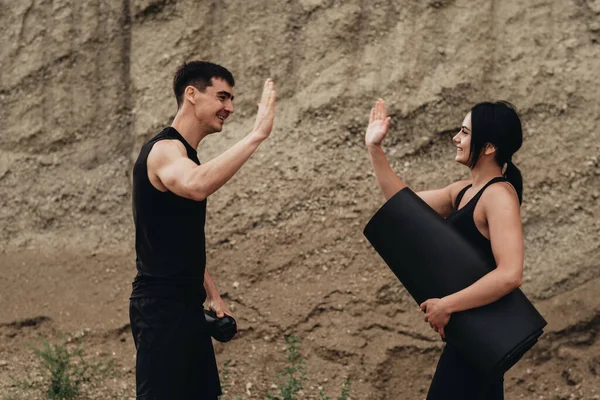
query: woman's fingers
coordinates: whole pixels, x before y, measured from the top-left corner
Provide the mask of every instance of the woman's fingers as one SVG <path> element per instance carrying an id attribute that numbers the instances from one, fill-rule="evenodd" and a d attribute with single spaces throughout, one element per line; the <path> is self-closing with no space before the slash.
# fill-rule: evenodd
<path id="1" fill-rule="evenodd" d="M 380 99 L 381 111 L 381 119 L 384 120 L 386 119 L 387 115 L 385 101 L 384 103 L 383 99 Z"/>
<path id="2" fill-rule="evenodd" d="M 381 120 L 385 121 L 387 119 L 387 115 L 385 103 L 382 99 L 378 99 L 376 102 L 375 107 L 371 109 L 370 117 L 369 122 L 370 123 L 376 120 Z"/>

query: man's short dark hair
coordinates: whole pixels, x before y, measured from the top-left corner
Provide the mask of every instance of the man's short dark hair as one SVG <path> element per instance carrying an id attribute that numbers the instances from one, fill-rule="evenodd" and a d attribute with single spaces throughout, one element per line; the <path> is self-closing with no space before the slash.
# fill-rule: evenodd
<path id="1" fill-rule="evenodd" d="M 217 78 L 225 80 L 232 88 L 235 84 L 233 76 L 227 69 L 219 65 L 213 63 L 202 61 L 192 61 L 187 63 L 183 63 L 176 71 L 173 82 L 173 88 L 177 103 L 179 108 L 183 102 L 184 92 L 186 87 L 192 85 L 200 91 L 204 92 L 208 86 L 212 85 L 211 78 Z"/>

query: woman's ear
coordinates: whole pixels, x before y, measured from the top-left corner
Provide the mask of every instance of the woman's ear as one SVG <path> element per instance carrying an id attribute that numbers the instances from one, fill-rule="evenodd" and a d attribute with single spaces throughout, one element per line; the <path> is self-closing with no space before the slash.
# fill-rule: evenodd
<path id="1" fill-rule="evenodd" d="M 495 154 L 496 150 L 496 147 L 490 143 L 487 143 L 484 150 L 484 155 L 491 155 Z"/>

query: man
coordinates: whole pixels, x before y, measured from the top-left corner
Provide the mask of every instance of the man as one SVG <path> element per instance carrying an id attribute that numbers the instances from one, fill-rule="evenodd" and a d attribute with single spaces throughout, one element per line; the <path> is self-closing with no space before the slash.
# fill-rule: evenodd
<path id="1" fill-rule="evenodd" d="M 130 316 L 132 331 L 137 351 L 136 370 L 137 399 L 217 399 L 221 392 L 214 352 L 204 317 L 203 304 L 206 299 L 208 308 L 216 312 L 217 316 L 232 315 L 222 299 L 206 267 L 204 226 L 207 197 L 224 185 L 241 167 L 271 132 L 274 119 L 275 95 L 274 84 L 270 79 L 266 81 L 253 130 L 244 138 L 222 154 L 207 163 L 200 164 L 196 150 L 201 140 L 208 135 L 222 130 L 224 122 L 233 112 L 233 94 L 234 78 L 228 70 L 221 66 L 206 62 L 195 61 L 182 65 L 174 76 L 174 89 L 178 110 L 171 126 L 166 128 L 143 146 L 133 169 L 133 211 L 136 230 L 136 264 L 138 272 L 133 283 L 133 290 L 130 301 Z"/>

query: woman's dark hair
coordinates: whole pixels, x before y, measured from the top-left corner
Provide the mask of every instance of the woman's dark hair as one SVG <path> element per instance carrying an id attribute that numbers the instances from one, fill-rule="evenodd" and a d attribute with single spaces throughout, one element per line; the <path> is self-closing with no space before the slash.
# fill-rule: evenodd
<path id="1" fill-rule="evenodd" d="M 183 64 L 178 68 L 174 76 L 173 83 L 173 88 L 175 96 L 177 100 L 178 107 L 182 105 L 185 88 L 190 85 L 195 87 L 201 92 L 205 92 L 207 86 L 212 86 L 212 78 L 217 78 L 225 80 L 232 88 L 235 84 L 234 79 L 231 73 L 225 68 L 216 64 L 204 61 L 192 61 Z"/>
<path id="2" fill-rule="evenodd" d="M 523 188 L 521 172 L 512 162 L 512 156 L 521 147 L 523 138 L 521 122 L 515 108 L 511 103 L 503 101 L 483 102 L 475 105 L 471 110 L 472 132 L 470 148 L 470 155 L 469 166 L 473 168 L 482 155 L 487 143 L 492 145 L 496 148 L 495 159 L 501 168 L 506 164 L 506 169 L 503 175 L 512 185 L 516 190 L 520 204 L 522 200 L 522 194 Z"/>

